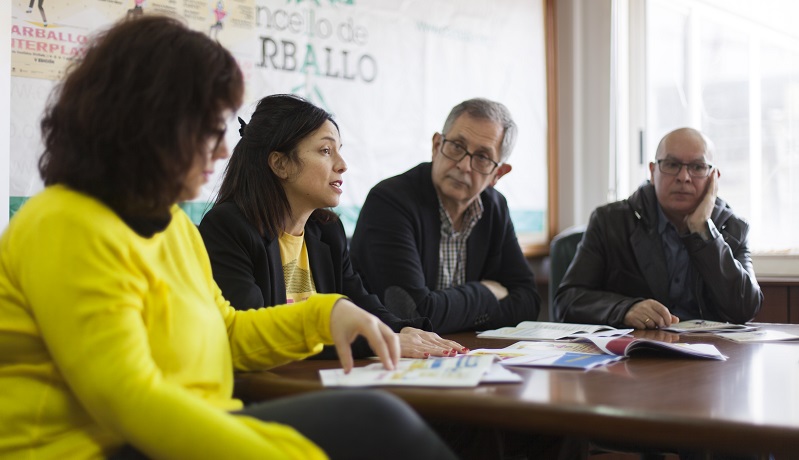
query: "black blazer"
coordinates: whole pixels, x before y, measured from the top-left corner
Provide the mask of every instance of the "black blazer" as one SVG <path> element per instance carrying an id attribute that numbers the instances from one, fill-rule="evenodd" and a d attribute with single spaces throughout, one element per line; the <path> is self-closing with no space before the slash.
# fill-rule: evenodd
<path id="1" fill-rule="evenodd" d="M 369 290 L 377 294 L 389 309 L 394 309 L 393 301 L 399 292 L 410 298 L 421 316 L 429 317 L 436 332 L 445 333 L 513 326 L 524 320 L 537 320 L 540 308 L 540 298 L 535 287 L 533 274 L 520 248 L 504 196 L 489 186 L 480 196 L 484 209 L 483 215 L 474 228 L 467 242 L 466 282 L 462 285 L 437 291 L 440 233 L 439 203 L 431 176 L 431 163 L 423 163 L 402 174 L 382 181 L 370 191 L 362 208 L 352 240 L 352 258 L 356 268 L 362 275 Z M 480 281 L 485 279 L 495 280 L 507 288 L 510 294 L 500 302 Z"/>
<path id="2" fill-rule="evenodd" d="M 203 218 L 199 228 L 209 254 L 214 278 L 226 299 L 237 309 L 249 309 L 286 303 L 286 291 L 278 238 L 261 237 L 256 228 L 247 221 L 244 215 L 234 203 L 226 202 L 214 206 Z M 389 312 L 376 296 L 367 292 L 358 274 L 353 269 L 349 256 L 346 236 L 342 224 L 337 219 L 324 224 L 310 218 L 305 227 L 305 239 L 311 271 L 317 292 L 343 294 L 360 307 L 375 315 L 397 332 L 407 326 L 430 330 L 431 326 L 426 318 L 402 320 Z M 366 356 L 372 353 L 362 338 L 353 347 L 354 355 Z"/>

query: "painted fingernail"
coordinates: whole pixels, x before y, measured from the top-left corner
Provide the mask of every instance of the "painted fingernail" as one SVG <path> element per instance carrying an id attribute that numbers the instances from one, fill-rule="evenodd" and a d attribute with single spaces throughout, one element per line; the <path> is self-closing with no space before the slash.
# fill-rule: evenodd
<path id="1" fill-rule="evenodd" d="M 462 353 L 463 351 L 464 353 L 469 351 L 469 349 L 465 347 L 461 349 Z"/>

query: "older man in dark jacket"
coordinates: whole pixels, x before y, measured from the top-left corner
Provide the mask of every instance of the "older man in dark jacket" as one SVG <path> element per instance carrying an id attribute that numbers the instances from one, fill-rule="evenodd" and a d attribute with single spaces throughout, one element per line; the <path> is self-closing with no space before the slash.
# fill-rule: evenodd
<path id="1" fill-rule="evenodd" d="M 351 245 L 352 262 L 363 278 L 369 290 L 379 296 L 387 308 L 401 318 L 428 317 L 435 332 L 445 333 L 513 326 L 524 320 L 537 320 L 540 308 L 540 299 L 535 287 L 533 274 L 523 255 L 514 230 L 506 200 L 494 187 L 499 179 L 512 170 L 507 161 L 512 150 L 517 128 L 505 105 L 479 98 L 465 101 L 451 110 L 442 132 L 433 135 L 432 162 L 420 164 L 406 172 L 377 184 L 369 193 L 361 211 Z"/>
<path id="2" fill-rule="evenodd" d="M 642 329 L 665 327 L 680 320 L 703 319 L 741 323 L 751 320 L 758 313 L 763 297 L 756 280 L 747 243 L 748 223 L 735 215 L 727 203 L 717 196 L 720 173 L 712 163 L 712 144 L 701 132 L 688 128 L 681 128 L 666 135 L 658 146 L 655 162 L 650 163 L 651 182 L 643 185 L 627 199 L 597 208 L 591 216 L 588 227 L 574 259 L 559 288 L 555 299 L 556 307 L 568 322 L 605 324 Z"/>

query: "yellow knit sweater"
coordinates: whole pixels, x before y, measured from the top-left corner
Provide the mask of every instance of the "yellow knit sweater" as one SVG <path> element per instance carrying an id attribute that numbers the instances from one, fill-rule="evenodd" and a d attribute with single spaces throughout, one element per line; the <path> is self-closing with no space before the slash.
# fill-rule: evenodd
<path id="1" fill-rule="evenodd" d="M 176 205 L 172 210 L 172 220 L 164 231 L 149 238 L 140 237 L 103 203 L 62 186 L 51 186 L 27 202 L 15 216 L 0 239 L 0 459 L 101 459 L 128 442 L 152 458 L 316 459 L 326 457 L 316 446 L 290 427 L 228 414 L 242 405 L 232 397 L 233 370 L 264 369 L 309 356 L 331 342 L 329 327 L 330 312 L 339 295 L 318 295 L 295 305 L 238 312 L 229 305 L 213 280 L 207 253 L 195 226 Z"/>

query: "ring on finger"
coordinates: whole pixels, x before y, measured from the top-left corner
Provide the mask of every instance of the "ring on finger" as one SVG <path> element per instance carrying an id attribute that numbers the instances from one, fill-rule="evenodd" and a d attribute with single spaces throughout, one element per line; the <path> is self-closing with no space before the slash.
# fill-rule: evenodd
<path id="1" fill-rule="evenodd" d="M 651 320 L 651 318 L 647 317 L 645 321 L 644 322 L 645 325 L 649 323 Z"/>

